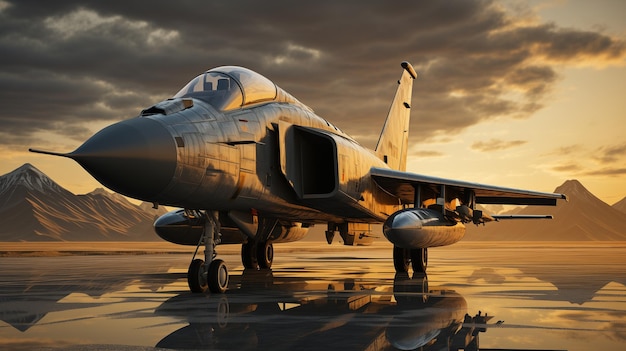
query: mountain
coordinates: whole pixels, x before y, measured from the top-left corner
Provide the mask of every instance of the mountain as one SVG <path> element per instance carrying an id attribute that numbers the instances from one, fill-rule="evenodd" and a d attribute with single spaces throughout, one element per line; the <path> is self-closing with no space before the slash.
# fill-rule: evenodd
<path id="1" fill-rule="evenodd" d="M 612 205 L 613 208 L 621 212 L 626 213 L 626 197 L 623 198 L 623 199 Z"/>
<path id="2" fill-rule="evenodd" d="M 82 195 L 76 195 L 60 186 L 32 165 L 27 163 L 15 170 L 0 177 L 0 241 L 155 241 L 160 240 L 154 232 L 152 225 L 155 219 L 165 211 L 162 207 L 160 212 L 154 210 L 145 210 L 131 203 L 121 195 L 110 193 L 103 189 L 97 189 L 90 193 Z"/>
<path id="3" fill-rule="evenodd" d="M 0 177 L 0 241 L 156 241 L 160 240 L 153 230 L 152 224 L 156 218 L 167 211 L 162 207 L 155 211 L 149 203 L 135 205 L 119 194 L 111 193 L 101 188 L 84 195 L 76 195 L 63 188 L 31 164 L 25 164 L 17 169 Z M 597 241 L 626 240 L 626 198 L 611 206 L 598 199 L 576 180 L 568 180 L 554 191 L 568 195 L 568 202 L 560 201 L 557 207 L 538 207 L 514 208 L 515 214 L 553 214 L 554 220 L 507 220 L 478 227 L 467 225 L 466 240 L 581 241 Z"/>
<path id="4" fill-rule="evenodd" d="M 556 188 L 555 192 L 567 194 L 568 202 L 560 201 L 556 207 L 547 207 L 529 206 L 516 212 L 516 214 L 551 214 L 555 218 L 551 220 L 503 220 L 497 223 L 488 223 L 484 226 L 476 227 L 472 225 L 468 225 L 466 240 L 508 240 L 531 241 L 612 241 L 617 240 L 626 241 L 626 214 L 600 200 L 591 193 L 578 180 L 569 180 Z"/>

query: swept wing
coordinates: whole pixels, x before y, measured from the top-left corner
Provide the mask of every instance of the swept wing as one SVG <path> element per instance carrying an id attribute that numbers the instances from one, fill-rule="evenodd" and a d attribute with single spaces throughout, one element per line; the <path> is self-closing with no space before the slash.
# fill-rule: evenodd
<path id="1" fill-rule="evenodd" d="M 399 198 L 403 204 L 414 204 L 417 195 L 424 199 L 441 193 L 442 186 L 445 186 L 446 197 L 453 196 L 462 200 L 466 203 L 471 202 L 478 204 L 536 205 L 549 206 L 555 206 L 558 199 L 567 199 L 564 194 L 541 192 L 496 186 L 464 181 L 436 177 L 382 168 L 371 168 L 371 176 L 378 186 L 387 192 Z M 415 193 L 418 188 L 420 194 Z"/>

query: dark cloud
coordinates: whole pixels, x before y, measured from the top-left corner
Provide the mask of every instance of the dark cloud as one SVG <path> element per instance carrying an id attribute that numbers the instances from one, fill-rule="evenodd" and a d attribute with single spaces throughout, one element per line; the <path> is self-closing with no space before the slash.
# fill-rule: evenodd
<path id="1" fill-rule="evenodd" d="M 577 174 L 584 168 L 579 165 L 575 163 L 569 163 L 567 164 L 563 164 L 555 166 L 551 168 L 554 171 L 568 173 L 573 173 Z"/>
<path id="2" fill-rule="evenodd" d="M 622 144 L 607 146 L 602 147 L 596 150 L 594 154 L 594 159 L 603 164 L 607 164 L 614 163 L 621 159 L 626 159 L 626 143 L 622 143 Z"/>
<path id="3" fill-rule="evenodd" d="M 434 150 L 416 150 L 411 152 L 412 157 L 413 156 L 426 158 L 424 157 L 441 157 L 446 155 L 442 152 Z"/>
<path id="4" fill-rule="evenodd" d="M 486 152 L 499 151 L 508 149 L 525 144 L 528 141 L 521 140 L 517 140 L 505 141 L 498 139 L 491 139 L 487 141 L 481 141 L 475 142 L 471 145 L 471 149 L 482 152 Z"/>
<path id="5" fill-rule="evenodd" d="M 371 2 L 367 1 L 263 2 L 250 0 L 234 1 L 154 1 L 149 3 L 137 1 L 21 1 L 10 1 L 0 12 L 0 132 L 2 142 L 20 145 L 31 140 L 37 132 L 52 131 L 77 138 L 76 129 L 93 120 L 117 120 L 131 117 L 147 106 L 171 95 L 199 72 L 218 65 L 242 65 L 262 73 L 347 132 L 375 142 L 393 94 L 401 60 L 411 60 L 420 75 L 414 87 L 411 139 L 420 140 L 460 131 L 481 121 L 499 117 L 523 118 L 542 108 L 544 99 L 560 75 L 553 64 L 579 64 L 582 59 L 599 61 L 621 59 L 625 56 L 624 43 L 601 33 L 561 28 L 553 24 L 527 24 L 492 1 L 427 1 Z"/>
<path id="6" fill-rule="evenodd" d="M 564 163 L 551 167 L 553 171 L 583 176 L 598 176 L 621 177 L 626 175 L 626 170 L 623 166 L 626 155 L 626 143 L 616 144 L 603 146 L 591 151 L 587 150 L 580 145 L 572 145 L 559 148 L 547 154 L 548 156 L 553 155 L 561 157 L 576 158 L 581 159 L 581 155 L 585 159 L 596 161 L 583 166 L 576 161 L 571 161 L 568 163 Z"/>
<path id="7" fill-rule="evenodd" d="M 584 173 L 584 175 L 599 176 L 603 176 L 622 177 L 626 175 L 626 168 L 612 167 L 600 169 L 595 170 L 591 170 Z"/>
<path id="8" fill-rule="evenodd" d="M 557 148 L 554 150 L 550 152 L 546 153 L 546 155 L 566 156 L 574 154 L 579 154 L 584 151 L 581 145 L 577 144 L 572 144 L 574 145 L 569 145 Z"/>
<path id="9" fill-rule="evenodd" d="M 584 167 L 574 161 L 568 163 L 564 163 L 551 167 L 552 171 L 585 176 L 598 176 L 623 177 L 626 173 L 626 168 L 623 167 L 623 160 L 626 155 L 626 143 L 622 144 L 601 147 L 595 150 L 592 154 L 592 158 L 602 166 L 593 165 Z M 579 145 L 574 145 L 561 148 L 551 154 L 565 156 L 575 156 L 581 153 Z"/>

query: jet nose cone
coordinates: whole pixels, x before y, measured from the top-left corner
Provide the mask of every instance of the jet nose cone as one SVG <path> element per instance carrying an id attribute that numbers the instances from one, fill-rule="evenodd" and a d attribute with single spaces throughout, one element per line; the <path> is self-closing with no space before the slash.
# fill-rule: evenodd
<path id="1" fill-rule="evenodd" d="M 111 125 L 98 132 L 68 156 L 75 160 L 96 179 L 105 186 L 117 192 L 133 198 L 149 201 L 156 201 L 155 197 L 165 189 L 172 179 L 176 167 L 177 151 L 174 139 L 167 129 L 158 122 L 148 118 L 135 118 Z"/>

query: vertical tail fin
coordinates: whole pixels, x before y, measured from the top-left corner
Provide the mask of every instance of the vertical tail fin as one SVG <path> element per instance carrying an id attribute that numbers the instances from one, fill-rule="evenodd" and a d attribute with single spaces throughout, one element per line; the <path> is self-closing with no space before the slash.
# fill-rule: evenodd
<path id="1" fill-rule="evenodd" d="M 378 141 L 375 151 L 378 156 L 393 169 L 404 171 L 406 170 L 406 165 L 408 142 L 408 136 L 410 117 L 410 107 L 411 101 L 413 80 L 417 78 L 417 74 L 411 64 L 405 61 L 401 64 L 404 69 L 403 73 L 398 83 L 399 85 L 393 100 L 386 120 Z"/>

